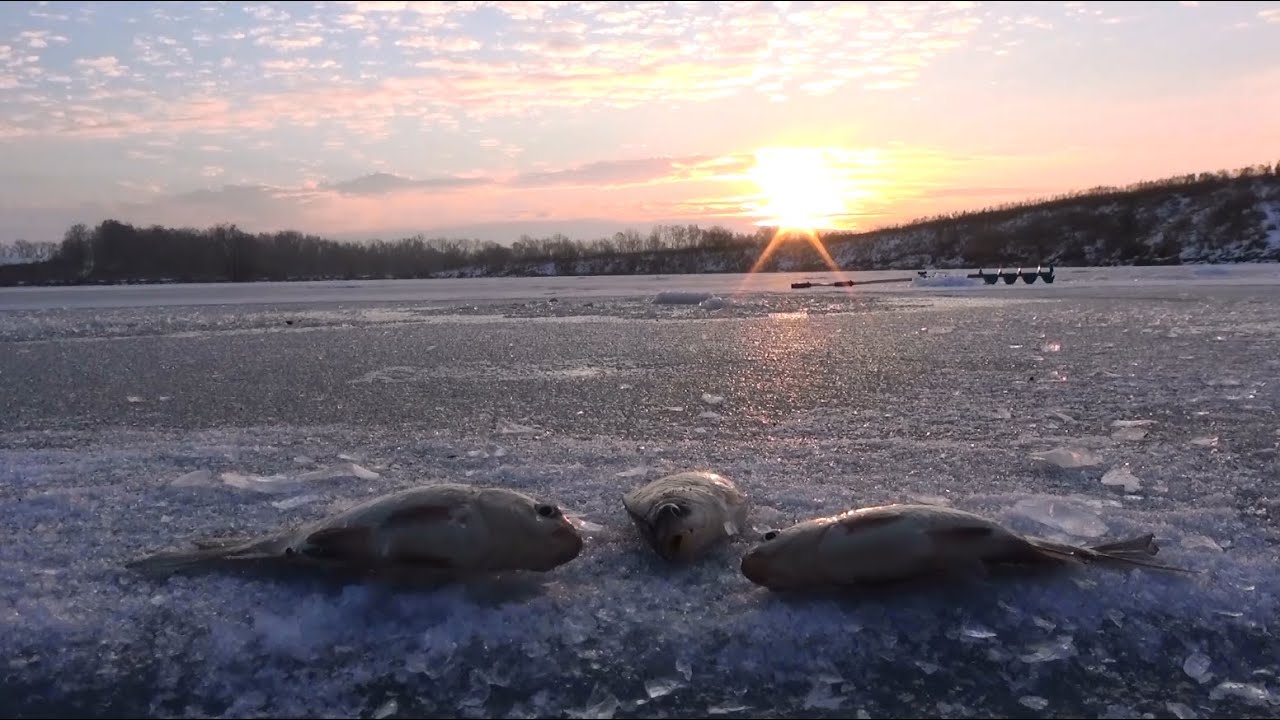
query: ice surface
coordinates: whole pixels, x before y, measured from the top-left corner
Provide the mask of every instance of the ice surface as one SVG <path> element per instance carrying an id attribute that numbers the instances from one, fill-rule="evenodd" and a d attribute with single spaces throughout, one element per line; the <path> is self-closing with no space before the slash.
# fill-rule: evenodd
<path id="1" fill-rule="evenodd" d="M 569 711 L 570 717 L 579 718 L 598 718 L 602 720 L 610 720 L 617 711 L 620 703 L 617 697 L 602 685 L 596 684 L 587 700 L 586 707 L 579 711 Z"/>
<path id="2" fill-rule="evenodd" d="M 282 510 L 288 510 L 312 503 L 322 499 L 321 495 L 311 494 L 305 494 L 279 501 L 273 501 L 271 505 Z"/>
<path id="3" fill-rule="evenodd" d="M 1275 267 L 1241 268 L 1223 284 L 1190 279 L 1187 268 L 1061 270 L 1055 286 L 916 289 L 909 284 L 789 291 L 784 276 L 760 276 L 762 291 L 738 292 L 744 277 L 488 280 L 294 286 L 55 288 L 14 299 L 0 290 L 0 326 L 0 394 L 0 618 L 0 711 L 7 715 L 370 717 L 391 706 L 395 717 L 559 717 L 611 710 L 614 717 L 680 717 L 717 712 L 768 717 L 1021 716 L 1275 716 L 1275 618 L 1280 612 L 1274 479 L 1277 395 Z M 214 574 L 150 581 L 122 568 L 123 562 L 200 538 L 245 536 L 318 518 L 383 492 L 439 481 L 495 484 L 539 494 L 593 524 L 580 558 L 551 572 L 424 591 Z M 1089 567 L 893 592 L 808 597 L 769 593 L 741 577 L 739 559 L 761 531 L 848 508 L 931 497 L 1059 542 L 1155 533 L 1161 561 L 1202 571 L 1195 576 Z M 751 532 L 689 567 L 671 568 L 646 547 L 620 505 L 622 493 L 645 479 L 688 468 L 709 468 L 734 478 L 752 500 Z M 259 494 L 223 484 L 222 472 L 292 480 L 343 461 L 379 474 L 304 481 L 288 492 Z M 1131 500 L 1099 481 L 1105 470 L 1128 466 L 1168 492 Z M 715 312 L 650 303 L 661 289 L 706 291 L 734 302 Z M 1086 448 L 1106 461 L 1062 472 L 1030 454 L 1053 447 Z M 1113 419 L 1156 418 L 1143 442 L 1112 441 Z M 412 366 L 414 384 L 351 381 L 377 369 Z M 733 400 L 715 425 L 698 420 L 704 391 Z M 1180 668 L 1192 651 L 1214 659 L 1203 686 Z M 1064 350 L 1035 361 L 1045 338 L 1061 341 Z M 173 480 L 201 469 L 208 479 L 182 489 Z M 1188 442 L 1209 434 L 1222 441 L 1211 453 Z M 1073 383 L 1042 383 L 1048 363 Z M 650 698 L 653 680 L 679 683 L 673 691 Z M 1228 369 L 1241 386 L 1205 386 Z M 1039 712 L 1018 702 L 1033 695 L 1049 703 Z M 546 313 L 594 314 L 581 323 Z M 950 336 L 918 331 L 953 326 Z M 74 307 L 107 304 L 113 313 Z"/>
<path id="4" fill-rule="evenodd" d="M 1183 703 L 1170 701 L 1166 703 L 1166 708 L 1173 716 L 1179 720 L 1196 720 L 1198 716 L 1193 709 Z"/>
<path id="5" fill-rule="evenodd" d="M 709 293 L 705 292 L 687 291 L 663 291 L 656 294 L 653 299 L 653 304 L 701 304 L 711 300 L 713 296 Z"/>
<path id="6" fill-rule="evenodd" d="M 703 393 L 702 397 L 702 401 L 711 405 L 719 405 L 723 403 L 725 399 L 724 396 L 712 394 L 713 393 Z"/>
<path id="7" fill-rule="evenodd" d="M 1102 458 L 1092 451 L 1086 448 L 1070 447 L 1060 447 L 1052 450 L 1033 453 L 1032 457 L 1058 467 L 1068 469 L 1073 468 L 1093 466 L 1103 462 Z"/>

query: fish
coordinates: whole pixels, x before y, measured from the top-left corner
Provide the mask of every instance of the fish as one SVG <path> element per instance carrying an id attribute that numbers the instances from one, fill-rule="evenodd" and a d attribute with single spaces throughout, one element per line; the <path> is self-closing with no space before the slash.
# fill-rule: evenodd
<path id="1" fill-rule="evenodd" d="M 727 477 L 708 471 L 687 471 L 666 476 L 634 489 L 624 495 L 624 507 L 634 522 L 641 536 L 659 556 L 670 562 L 690 562 L 702 557 L 719 544 L 739 536 L 746 525 L 749 508 L 746 496 Z"/>
<path id="2" fill-rule="evenodd" d="M 146 576 L 157 577 L 196 571 L 262 569 L 270 571 L 305 568 L 325 574 L 406 579 L 420 576 L 440 580 L 517 570 L 547 572 L 576 558 L 584 546 L 582 537 L 557 505 L 511 489 L 453 484 L 438 484 L 411 488 L 370 499 L 331 516 L 291 528 L 248 538 L 214 538 L 195 541 L 195 549 L 160 552 L 125 564 L 127 568 Z"/>
<path id="3" fill-rule="evenodd" d="M 782 530 L 771 530 L 741 558 L 740 571 L 752 583 L 774 590 L 881 586 L 933 576 L 983 576 L 996 567 L 1086 565 L 1147 568 L 1182 573 L 1196 572 L 1151 561 L 1159 549 L 1151 533 L 1086 548 L 1019 534 L 990 519 L 958 509 L 927 505 L 895 504 L 849 510 L 835 515 L 811 519 Z"/>

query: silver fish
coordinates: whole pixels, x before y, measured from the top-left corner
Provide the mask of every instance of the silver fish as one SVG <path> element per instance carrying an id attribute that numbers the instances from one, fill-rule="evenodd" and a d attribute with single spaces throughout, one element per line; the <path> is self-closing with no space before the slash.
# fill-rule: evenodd
<path id="1" fill-rule="evenodd" d="M 327 571 L 403 578 L 422 575 L 438 578 L 514 570 L 548 571 L 579 556 L 584 541 L 557 506 L 509 489 L 442 484 L 413 488 L 372 499 L 333 516 L 270 535 L 198 541 L 196 550 L 159 553 L 127 564 L 133 570 L 152 576 L 195 570 L 248 568 L 253 565 L 281 568 L 305 567 Z"/>
<path id="2" fill-rule="evenodd" d="M 932 575 L 984 574 L 988 568 L 1004 564 L 1050 566 L 1074 563 L 1138 566 L 1178 572 L 1194 572 L 1145 560 L 1159 551 L 1151 534 L 1085 548 L 1018 534 L 993 521 L 968 512 L 937 506 L 897 504 L 851 510 L 837 515 L 805 521 L 781 531 L 770 531 L 741 560 L 741 571 L 751 582 L 776 590 L 885 584 Z"/>
<path id="3" fill-rule="evenodd" d="M 690 561 L 702 556 L 718 543 L 738 535 L 746 524 L 748 511 L 747 499 L 728 478 L 710 472 L 690 471 L 664 477 L 628 492 L 623 499 L 624 506 L 644 539 L 660 556 L 669 561 Z"/>

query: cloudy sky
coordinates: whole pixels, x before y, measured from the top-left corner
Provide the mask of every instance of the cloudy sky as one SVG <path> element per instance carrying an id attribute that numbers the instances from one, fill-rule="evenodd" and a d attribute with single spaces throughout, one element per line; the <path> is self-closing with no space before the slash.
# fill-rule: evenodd
<path id="1" fill-rule="evenodd" d="M 594 237 L 665 221 L 748 228 L 762 220 L 822 218 L 828 224 L 866 230 L 926 216 L 1095 186 L 1280 160 L 1280 2 L 1051 3 L 561 2 L 295 2 L 284 4 L 7 2 L 0 11 L 0 240 L 57 240 L 71 223 L 115 218 L 135 223 L 198 226 L 231 221 L 249 230 L 297 229 L 341 238 L 396 237 L 418 232 L 509 241 L 524 233 Z"/>

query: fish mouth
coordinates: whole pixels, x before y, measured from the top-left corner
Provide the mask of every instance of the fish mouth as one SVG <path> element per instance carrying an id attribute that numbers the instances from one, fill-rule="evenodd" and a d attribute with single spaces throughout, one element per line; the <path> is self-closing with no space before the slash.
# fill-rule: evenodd
<path id="1" fill-rule="evenodd" d="M 741 562 L 741 571 L 744 576 L 753 583 L 767 587 L 772 585 L 768 582 L 767 569 L 768 563 L 761 555 L 751 552 L 744 556 Z"/>
<path id="2" fill-rule="evenodd" d="M 571 526 L 557 527 L 550 536 L 560 549 L 554 557 L 554 566 L 566 563 L 576 558 L 580 553 L 584 545 L 581 535 Z"/>

